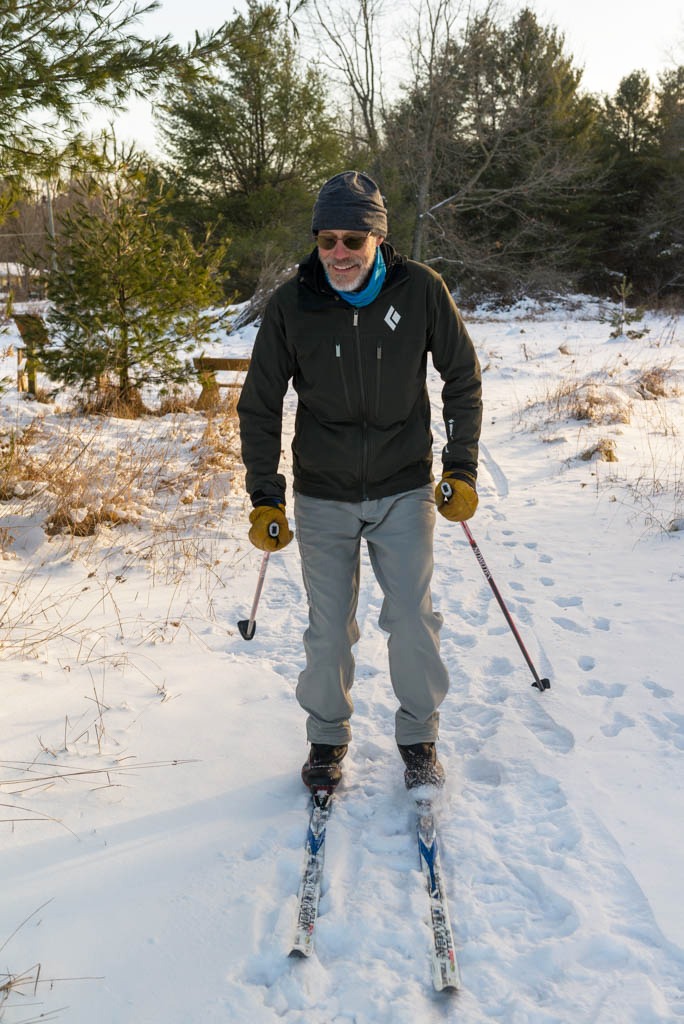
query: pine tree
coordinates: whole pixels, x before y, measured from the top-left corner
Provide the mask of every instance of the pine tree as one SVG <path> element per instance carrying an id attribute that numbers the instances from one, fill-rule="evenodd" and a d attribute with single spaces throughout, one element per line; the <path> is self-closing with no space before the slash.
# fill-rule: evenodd
<path id="1" fill-rule="evenodd" d="M 642 295 L 652 300 L 675 294 L 681 298 L 684 293 L 684 64 L 661 74 L 656 92 L 656 111 L 658 130 L 658 152 L 655 161 L 658 169 L 657 180 L 644 197 L 642 213 L 638 223 L 635 242 L 640 258 L 638 283 Z"/>
<path id="2" fill-rule="evenodd" d="M 160 109 L 160 122 L 169 164 L 166 170 L 179 198 L 174 211 L 181 221 L 202 233 L 207 223 L 218 224 L 231 236 L 232 282 L 245 297 L 251 295 L 260 273 L 271 260 L 280 269 L 292 263 L 309 243 L 312 194 L 329 175 L 342 168 L 340 139 L 326 110 L 324 84 L 313 67 L 301 68 L 295 43 L 274 4 L 249 0 L 246 14 L 238 14 L 226 27 L 226 43 L 214 65 L 214 77 L 195 84 L 177 83 L 167 91 L 165 104 Z"/>
<path id="3" fill-rule="evenodd" d="M 195 39 L 194 45 L 183 48 L 171 42 L 169 36 L 148 40 L 135 34 L 140 17 L 158 7 L 156 1 L 143 6 L 134 0 L 0 0 L 0 167 L 5 180 L 10 173 L 33 165 L 56 128 L 72 133 L 78 128 L 83 103 L 119 107 L 131 92 L 146 95 L 171 75 L 187 80 L 196 76 L 222 39 L 223 29 Z"/>
<path id="4" fill-rule="evenodd" d="M 222 246 L 195 246 L 185 231 L 172 231 L 167 209 L 168 197 L 156 183 L 156 176 L 142 159 L 131 151 L 109 153 L 109 173 L 98 172 L 74 186 L 78 197 L 64 216 L 55 269 L 49 275 L 48 290 L 53 306 L 48 319 L 49 344 L 38 355 L 50 376 L 86 390 L 102 387 L 104 381 L 118 405 L 135 409 L 141 387 L 148 382 L 171 384 L 187 380 L 188 368 L 184 353 L 203 342 L 217 318 L 206 311 L 219 300 L 218 267 L 225 253 Z"/>
<path id="5" fill-rule="evenodd" d="M 605 98 L 597 125 L 595 148 L 606 170 L 601 193 L 594 197 L 589 219 L 596 227 L 595 264 L 598 269 L 588 287 L 598 288 L 626 278 L 638 301 L 655 301 L 667 294 L 681 293 L 684 283 L 683 149 L 684 68 L 662 74 L 658 88 L 654 87 L 646 72 L 636 71 L 623 78 L 614 96 Z"/>

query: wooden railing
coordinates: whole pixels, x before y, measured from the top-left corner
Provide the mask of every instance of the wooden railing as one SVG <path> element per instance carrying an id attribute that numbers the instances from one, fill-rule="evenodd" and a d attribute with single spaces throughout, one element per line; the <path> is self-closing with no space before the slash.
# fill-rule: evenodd
<path id="1" fill-rule="evenodd" d="M 202 388 L 196 408 L 210 408 L 218 404 L 220 400 L 220 388 L 224 387 L 239 390 L 242 386 L 244 375 L 249 368 L 250 358 L 230 358 L 200 356 L 192 359 Z M 221 371 L 232 372 L 235 376 L 233 380 L 227 382 L 218 380 L 216 374 Z"/>

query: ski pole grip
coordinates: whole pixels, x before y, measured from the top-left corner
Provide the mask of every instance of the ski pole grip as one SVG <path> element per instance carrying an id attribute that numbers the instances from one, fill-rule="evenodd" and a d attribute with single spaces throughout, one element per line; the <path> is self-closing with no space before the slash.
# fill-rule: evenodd
<path id="1" fill-rule="evenodd" d="M 269 536 L 274 538 L 278 537 L 280 530 L 279 525 L 273 521 L 269 526 L 268 529 Z"/>
<path id="2" fill-rule="evenodd" d="M 440 486 L 440 490 L 446 502 L 450 500 L 453 494 L 452 486 L 446 481 L 442 481 Z"/>

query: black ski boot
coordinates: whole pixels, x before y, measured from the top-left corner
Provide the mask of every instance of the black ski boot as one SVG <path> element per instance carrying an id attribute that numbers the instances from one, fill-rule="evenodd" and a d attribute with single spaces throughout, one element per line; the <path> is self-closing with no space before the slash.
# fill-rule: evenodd
<path id="1" fill-rule="evenodd" d="M 309 756 L 302 768 L 301 775 L 304 784 L 313 792 L 324 790 L 332 793 L 342 778 L 341 763 L 347 753 L 348 745 L 342 745 L 336 746 L 312 743 L 310 749 Z"/>
<path id="2" fill-rule="evenodd" d="M 435 742 L 426 742 L 402 746 L 398 745 L 399 752 L 406 766 L 404 776 L 406 788 L 410 790 L 420 786 L 426 786 L 443 787 L 445 780 L 445 773 L 443 767 L 437 758 Z"/>

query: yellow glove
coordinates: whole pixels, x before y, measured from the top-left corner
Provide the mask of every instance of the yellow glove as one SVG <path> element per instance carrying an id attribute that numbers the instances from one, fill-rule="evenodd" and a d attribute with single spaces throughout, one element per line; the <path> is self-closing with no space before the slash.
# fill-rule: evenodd
<path id="1" fill-rule="evenodd" d="M 435 500 L 439 512 L 448 520 L 454 522 L 460 522 L 470 519 L 474 514 L 478 505 L 478 497 L 474 488 L 466 482 L 458 478 L 452 472 L 446 472 L 435 489 Z"/>
<path id="2" fill-rule="evenodd" d="M 285 513 L 285 506 L 281 504 L 277 506 L 265 505 L 256 506 L 250 514 L 249 518 L 252 525 L 249 531 L 249 539 L 254 546 L 261 550 L 270 552 L 282 549 L 292 540 L 293 535 L 289 527 Z"/>

